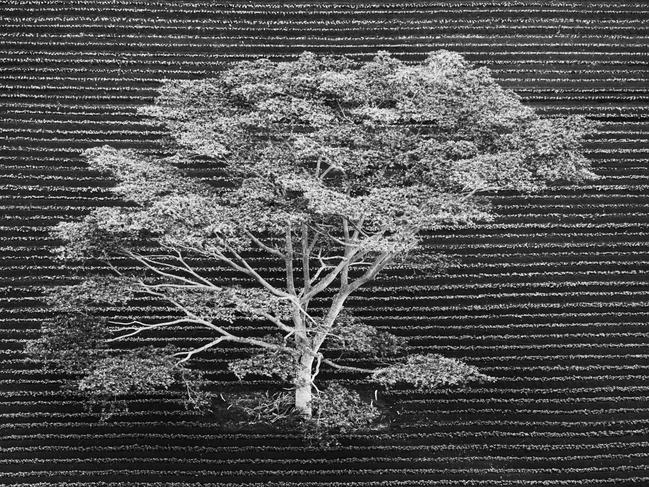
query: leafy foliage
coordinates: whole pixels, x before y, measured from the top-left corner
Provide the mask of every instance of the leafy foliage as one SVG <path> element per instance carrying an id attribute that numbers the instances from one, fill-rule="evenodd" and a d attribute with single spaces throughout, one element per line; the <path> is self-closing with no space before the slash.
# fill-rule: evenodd
<path id="1" fill-rule="evenodd" d="M 28 342 L 25 351 L 31 357 L 42 362 L 51 369 L 66 373 L 79 373 L 85 371 L 93 363 L 105 355 L 105 340 L 107 336 L 106 326 L 104 320 L 78 312 L 59 313 L 52 319 L 44 322 L 41 327 L 41 336 L 37 339 Z"/>
<path id="2" fill-rule="evenodd" d="M 126 304 L 134 295 L 138 288 L 132 283 L 122 278 L 111 276 L 96 277 L 86 277 L 81 283 L 73 285 L 61 286 L 53 288 L 49 287 L 44 289 L 45 300 L 48 305 L 54 306 L 57 310 L 75 312 L 96 304 Z"/>
<path id="3" fill-rule="evenodd" d="M 399 337 L 386 332 L 377 330 L 376 328 L 365 324 L 348 312 L 343 312 L 339 316 L 331 331 L 330 344 L 338 348 L 348 351 L 366 354 L 367 356 L 376 358 L 396 355 L 404 349 L 407 343 L 407 339 L 403 337 Z"/>
<path id="4" fill-rule="evenodd" d="M 276 376 L 284 381 L 291 381 L 295 375 L 296 365 L 296 360 L 293 355 L 279 351 L 266 351 L 252 356 L 248 358 L 235 360 L 228 364 L 228 369 L 237 376 L 240 380 L 249 375 L 260 375 L 270 377 Z"/>
<path id="5" fill-rule="evenodd" d="M 403 362 L 378 370 L 372 374 L 372 380 L 386 386 L 393 386 L 401 383 L 405 383 L 420 389 L 431 389 L 443 386 L 451 386 L 464 384 L 471 381 L 488 381 L 494 379 L 481 373 L 474 367 L 466 364 L 456 359 L 446 358 L 437 354 L 416 354 L 408 356 Z"/>
<path id="6" fill-rule="evenodd" d="M 211 401 L 210 395 L 202 388 L 202 377 L 200 373 L 188 369 L 182 365 L 173 357 L 174 347 L 168 347 L 160 349 L 152 347 L 144 347 L 116 356 L 107 356 L 96 361 L 88 368 L 85 375 L 77 383 L 77 389 L 93 403 L 101 406 L 103 418 L 107 418 L 115 409 L 115 401 L 128 395 L 149 393 L 159 390 L 168 390 L 178 383 L 182 385 L 185 406 L 200 409 L 207 409 Z"/>
<path id="7" fill-rule="evenodd" d="M 79 383 L 79 389 L 89 395 L 102 396 L 120 396 L 133 393 L 152 392 L 158 389 L 168 389 L 175 381 L 176 367 L 175 360 L 160 351 L 153 348 L 143 348 L 118 356 L 106 357 L 94 363 L 86 375 Z"/>
<path id="8" fill-rule="evenodd" d="M 362 400 L 358 392 L 346 388 L 339 383 L 333 382 L 328 385 L 326 389 L 315 395 L 313 400 L 314 412 L 312 420 L 317 428 L 327 431 L 334 431 L 342 433 L 347 433 L 367 427 L 379 419 L 381 413 L 377 407 Z"/>
<path id="9" fill-rule="evenodd" d="M 122 396 L 129 394 L 143 392 L 152 392 L 158 389 L 168 389 L 175 381 L 175 360 L 160 355 L 158 351 L 153 349 L 139 349 L 139 350 L 115 357 L 107 357 L 94 363 L 86 375 L 79 383 L 79 390 L 93 396 Z"/>
<path id="10" fill-rule="evenodd" d="M 467 193 L 501 189 L 536 191 L 558 180 L 580 181 L 594 176 L 579 149 L 582 140 L 594 125 L 580 116 L 542 120 L 512 92 L 499 87 L 486 68 L 474 68 L 458 54 L 442 51 L 431 53 L 422 64 L 409 66 L 382 51 L 368 63 L 356 63 L 348 59 L 304 53 L 296 61 L 275 63 L 266 59 L 238 62 L 214 79 L 166 81 L 154 105 L 139 110 L 167 128 L 179 147 L 173 156 L 156 159 L 106 146 L 85 151 L 91 167 L 114 176 L 119 182 L 113 191 L 138 205 L 128 209 L 98 209 L 81 224 L 63 223 L 58 234 L 78 243 L 65 254 L 71 257 L 102 247 L 97 233 L 128 235 L 149 230 L 167 244 L 216 251 L 226 244 L 241 250 L 251 244 L 247 230 L 285 235 L 287 225 L 323 223 L 340 216 L 352 222 L 363 221 L 364 237 L 357 242 L 367 251 L 403 253 L 416 248 L 418 232 L 449 224 L 465 224 L 491 217 L 479 199 L 465 197 Z M 210 158 L 223 168 L 234 185 L 218 188 L 185 175 L 179 168 L 197 156 Z"/>

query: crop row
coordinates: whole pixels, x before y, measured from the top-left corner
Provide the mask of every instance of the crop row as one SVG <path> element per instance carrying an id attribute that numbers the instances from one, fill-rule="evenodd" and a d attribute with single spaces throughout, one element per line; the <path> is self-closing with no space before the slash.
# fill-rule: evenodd
<path id="1" fill-rule="evenodd" d="M 395 479 L 380 481 L 373 480 L 359 481 L 345 481 L 341 482 L 328 480 L 323 481 L 305 480 L 297 482 L 278 480 L 272 483 L 273 487 L 421 487 L 551 487 L 588 487 L 592 486 L 603 487 L 636 487 L 649 479 L 645 476 L 628 476 L 624 478 L 614 477 L 609 478 L 601 477 L 597 478 L 585 477 L 580 479 L 526 480 L 521 481 L 504 479 L 492 480 L 445 479 L 425 480 L 399 480 Z M 170 481 L 153 481 L 144 482 L 134 481 L 112 481 L 108 482 L 94 481 L 90 484 L 83 482 L 26 482 L 6 484 L 0 482 L 0 487 L 14 487 L 21 485 L 32 487 L 268 487 L 269 483 L 261 479 L 257 482 L 220 482 L 216 483 L 186 481 L 182 482 Z"/>

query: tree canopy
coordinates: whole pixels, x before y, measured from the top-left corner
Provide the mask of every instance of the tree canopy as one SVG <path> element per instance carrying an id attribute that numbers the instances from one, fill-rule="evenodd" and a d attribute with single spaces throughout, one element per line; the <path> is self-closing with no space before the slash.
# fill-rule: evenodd
<path id="1" fill-rule="evenodd" d="M 384 387 L 406 384 L 423 389 L 489 379 L 470 365 L 434 354 L 408 354 L 405 338 L 371 327 L 345 308 L 346 298 L 389 266 L 412 262 L 436 270 L 443 268 L 444 256 L 420 253 L 420 243 L 428 232 L 492 219 L 487 197 L 501 190 L 537 192 L 556 182 L 580 182 L 594 177 L 582 152 L 582 142 L 595 126 L 580 116 L 545 118 L 522 104 L 518 95 L 498 85 L 486 67 L 476 68 L 456 53 L 438 50 L 412 66 L 382 52 L 366 63 L 341 56 L 317 56 L 307 51 L 292 61 L 278 62 L 267 59 L 234 63 L 210 79 L 164 81 L 154 104 L 139 110 L 169 133 L 165 153 L 147 154 L 105 146 L 84 151 L 90 167 L 117 180 L 112 190 L 124 200 L 124 206 L 97 208 L 80 221 L 60 223 L 52 232 L 64 243 L 56 250 L 61 259 L 76 261 L 101 260 L 111 275 L 84 276 L 79 283 L 47 290 L 49 303 L 64 314 L 44 326 L 44 335 L 29 346 L 34 355 L 79 373 L 78 389 L 96 397 L 110 397 L 198 380 L 186 366 L 196 355 L 229 344 L 251 351 L 248 357 L 231 361 L 228 368 L 236 377 L 271 376 L 293 388 L 292 397 L 261 395 L 239 401 L 248 412 L 294 409 L 306 420 L 331 416 L 326 397 L 349 405 L 350 417 L 374 418 L 373 406 L 362 407 L 355 392 L 333 383 L 325 392 L 316 387 L 316 377 L 324 367 L 359 374 Z M 211 335 L 199 345 L 177 349 L 136 349 L 123 354 L 110 349 L 110 344 L 168 329 L 204 328 Z M 169 303 L 179 316 L 170 320 L 103 321 L 92 309 L 98 303 L 126 305 L 141 296 Z M 205 259 L 240 276 L 241 280 L 201 271 L 191 259 Z M 266 323 L 275 333 L 240 333 L 234 323 L 242 319 Z M 363 360 L 362 367 L 326 356 L 329 349 L 343 350 Z M 256 257 L 260 252 L 282 268 L 282 275 L 270 272 Z M 209 176 L 196 170 L 209 167 Z"/>

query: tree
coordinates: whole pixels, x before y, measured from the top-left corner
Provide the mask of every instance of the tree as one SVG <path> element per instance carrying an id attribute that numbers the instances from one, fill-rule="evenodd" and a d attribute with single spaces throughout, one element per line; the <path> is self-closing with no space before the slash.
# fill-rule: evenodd
<path id="1" fill-rule="evenodd" d="M 305 419 L 352 427 L 374 417 L 376 411 L 338 383 L 321 392 L 314 383 L 321 369 L 329 368 L 356 373 L 387 388 L 404 382 L 425 389 L 489 379 L 469 364 L 432 354 L 404 355 L 405 339 L 369 326 L 344 308 L 347 298 L 391 265 L 418 265 L 434 270 L 443 267 L 444 256 L 418 253 L 422 237 L 445 226 L 468 225 L 492 218 L 487 196 L 502 190 L 533 192 L 559 181 L 579 182 L 594 177 L 581 150 L 582 140 L 594 127 L 582 117 L 543 118 L 521 103 L 518 95 L 497 85 L 487 68 L 474 68 L 458 54 L 438 50 L 416 65 L 408 65 L 383 52 L 364 64 L 342 56 L 316 56 L 308 51 L 289 63 L 263 59 L 235 63 L 210 80 L 165 81 L 154 104 L 139 111 L 166 129 L 170 137 L 164 154 L 147 154 L 105 146 L 84 151 L 91 168 L 117 179 L 113 191 L 127 202 L 122 206 L 95 209 L 81 221 L 59 223 L 52 233 L 64 243 L 56 252 L 67 261 L 101 261 L 111 269 L 111 275 L 86 276 L 78 283 L 47 290 L 48 302 L 64 314 L 45 324 L 42 337 L 30 344 L 31 354 L 79 374 L 75 387 L 93 397 L 106 398 L 185 383 L 190 399 L 196 401 L 198 379 L 186 365 L 197 355 L 217 347 L 235 345 L 255 352 L 229 363 L 229 369 L 239 378 L 259 375 L 278 378 L 293 387 L 291 394 L 239 396 L 237 404 L 253 415 L 268 416 L 293 408 Z M 93 310 L 96 303 L 122 304 L 144 296 L 170 304 L 179 315 L 169 320 L 102 321 Z M 171 328 L 205 330 L 202 343 L 181 348 L 135 348 L 119 354 L 107 345 Z M 238 332 L 234 322 L 243 318 L 272 326 L 275 334 Z M 363 364 L 331 359 L 331 349 L 360 354 Z M 260 252 L 284 268 L 281 278 L 258 264 Z M 200 258 L 224 271 L 210 276 L 195 264 Z M 344 419 L 334 417 L 344 404 L 350 413 Z"/>

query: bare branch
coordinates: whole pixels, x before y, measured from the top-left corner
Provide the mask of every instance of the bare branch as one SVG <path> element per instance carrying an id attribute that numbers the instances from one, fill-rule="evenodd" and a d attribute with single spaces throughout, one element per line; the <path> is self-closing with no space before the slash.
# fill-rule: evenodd
<path id="1" fill-rule="evenodd" d="M 306 310 L 303 310 L 300 302 L 296 296 L 285 292 L 272 285 L 254 270 L 243 257 L 232 248 L 228 247 L 228 250 L 241 262 L 243 266 L 240 266 L 220 252 L 211 252 L 210 254 L 231 267 L 236 270 L 255 279 L 261 285 L 275 296 L 289 300 L 307 316 Z"/>
<path id="2" fill-rule="evenodd" d="M 344 238 L 346 243 L 350 243 L 350 239 L 349 224 L 348 220 L 346 217 L 342 217 L 342 222 L 343 232 Z"/>
<path id="3" fill-rule="evenodd" d="M 317 362 L 316 363 L 315 369 L 311 377 L 311 382 L 313 383 L 320 371 L 320 367 L 323 359 L 323 357 L 322 353 L 317 353 L 316 358 Z"/>
<path id="4" fill-rule="evenodd" d="M 205 289 L 220 290 L 221 288 L 214 286 L 203 285 L 177 284 L 164 283 L 156 284 L 152 284 L 144 283 L 143 285 L 151 289 L 165 288 L 178 289 Z"/>
<path id="5" fill-rule="evenodd" d="M 298 352 L 294 349 L 286 346 L 265 342 L 261 340 L 252 338 L 247 338 L 235 336 L 230 334 L 226 340 L 236 343 L 251 345 L 271 350 L 284 352 L 296 356 Z"/>
<path id="6" fill-rule="evenodd" d="M 180 364 L 188 361 L 192 356 L 196 354 L 204 351 L 215 346 L 224 341 L 230 338 L 227 336 L 222 336 L 198 348 L 191 350 L 187 352 L 180 352 L 173 355 L 176 356 L 180 356 L 184 355 L 186 356 L 177 363 Z"/>
<path id="7" fill-rule="evenodd" d="M 353 372 L 366 373 L 374 373 L 384 369 L 381 368 L 371 369 L 342 365 L 336 363 L 328 359 L 322 358 L 322 362 L 334 368 L 341 370 Z"/>
<path id="8" fill-rule="evenodd" d="M 162 293 L 145 288 L 143 291 L 150 295 L 162 298 L 172 304 L 195 322 L 203 325 L 216 331 L 221 334 L 225 335 L 229 335 L 231 334 L 221 327 L 215 325 L 211 322 L 204 319 L 192 312 L 184 306 L 176 301 L 172 298 Z M 139 282 L 146 287 L 146 284 Z"/>
<path id="9" fill-rule="evenodd" d="M 293 262 L 294 256 L 292 237 L 292 227 L 290 223 L 287 224 L 285 240 L 286 239 L 285 247 L 286 251 L 285 258 L 286 278 L 286 282 L 288 291 L 291 295 L 296 296 Z"/>
<path id="10" fill-rule="evenodd" d="M 366 237 L 370 236 L 362 230 L 362 227 L 365 221 L 364 217 L 360 219 L 358 223 L 354 222 L 353 220 L 349 220 L 349 223 L 354 227 L 354 231 L 352 236 L 351 238 L 352 242 L 357 242 L 358 240 L 359 235 L 362 235 Z"/>
<path id="11" fill-rule="evenodd" d="M 306 224 L 302 224 L 301 229 L 302 262 L 303 278 L 304 283 L 301 295 L 302 294 L 308 291 L 310 287 L 311 283 L 310 258 L 311 250 L 309 244 L 309 237 L 308 228 Z M 306 309 L 308 307 L 308 303 L 304 305 Z M 316 236 L 314 236 L 315 241 Z"/>
<path id="12" fill-rule="evenodd" d="M 342 221 L 343 231 L 344 237 L 346 244 L 344 252 L 344 256 L 348 261 L 348 265 L 343 268 L 341 272 L 341 284 L 340 282 L 341 289 L 347 286 L 349 282 L 349 263 L 351 263 L 350 253 L 350 249 L 347 245 L 352 243 L 350 237 L 349 226 L 347 217 L 342 217 Z"/>
<path id="13" fill-rule="evenodd" d="M 336 165 L 330 164 L 328 168 L 320 175 L 320 180 L 324 180 L 324 179 L 329 172 L 333 170 L 341 170 L 339 171 L 344 172 L 341 168 L 334 166 Z"/>
<path id="14" fill-rule="evenodd" d="M 130 251 L 124 251 L 123 253 L 128 257 L 132 258 L 137 261 L 145 267 L 150 270 L 163 277 L 175 279 L 194 285 L 201 285 L 201 284 L 185 277 L 165 272 L 157 268 L 156 265 L 162 265 L 165 267 L 170 267 L 183 272 L 183 269 L 179 267 L 153 260 L 151 260 L 144 256 Z"/>
<path id="15" fill-rule="evenodd" d="M 276 256 L 281 259 L 285 259 L 287 257 L 282 252 L 277 249 L 264 244 L 261 240 L 248 230 L 245 230 L 246 235 L 260 248 L 271 254 Z"/>
<path id="16" fill-rule="evenodd" d="M 284 331 L 288 333 L 293 333 L 295 329 L 291 327 L 282 322 L 281 320 L 276 317 L 265 312 L 260 310 L 255 310 L 258 314 L 274 324 L 279 328 Z"/>
<path id="17" fill-rule="evenodd" d="M 176 356 L 186 356 L 178 362 L 179 364 L 187 361 L 194 355 L 209 349 L 225 341 L 237 343 L 253 345 L 272 350 L 281 351 L 295 355 L 296 351 L 291 348 L 279 345 L 269 343 L 255 339 L 238 337 L 231 334 L 227 334 L 217 338 L 202 346 L 186 352 L 179 352 L 173 355 Z"/>
<path id="18" fill-rule="evenodd" d="M 348 245 L 346 242 L 335 237 L 329 233 L 321 230 L 315 227 L 309 226 L 309 228 L 318 234 L 328 238 L 335 242 L 344 247 Z"/>
<path id="19" fill-rule="evenodd" d="M 309 243 L 307 250 L 307 255 L 311 255 L 313 251 L 319 240 L 320 236 L 319 234 L 314 232 L 313 240 Z M 308 236 L 308 228 L 310 228 L 306 225 L 304 226 L 307 232 L 307 238 Z M 307 240 L 308 242 L 308 237 Z"/>
<path id="20" fill-rule="evenodd" d="M 475 188 L 470 191 L 462 196 L 462 197 L 459 199 L 463 201 L 468 199 L 475 195 L 476 193 L 490 191 L 494 191 L 499 189 L 501 189 L 496 186 L 485 186 L 481 187 Z"/>
<path id="21" fill-rule="evenodd" d="M 177 255 L 177 259 L 183 264 L 185 270 L 198 279 L 202 281 L 207 285 L 214 286 L 212 282 L 205 278 L 201 276 L 187 263 L 183 257 L 181 252 L 177 249 L 173 249 Z"/>
<path id="22" fill-rule="evenodd" d="M 350 293 L 353 292 L 366 283 L 374 279 L 379 272 L 394 258 L 394 254 L 388 252 L 384 252 L 377 258 L 372 266 L 368 268 L 364 274 L 360 277 L 355 280 L 349 285 L 348 289 Z"/>
<path id="23" fill-rule="evenodd" d="M 319 252 L 318 258 L 320 265 L 316 272 L 310 280 L 308 284 L 309 290 L 311 289 L 313 283 L 317 281 L 317 280 L 321 274 L 323 272 L 328 269 L 331 269 L 335 267 L 334 265 L 327 264 L 323 261 L 328 258 L 322 258 Z M 340 258 L 342 257 L 337 257 Z"/>
<path id="24" fill-rule="evenodd" d="M 240 266 L 233 262 L 222 254 L 219 257 L 225 262 L 244 273 L 252 277 L 265 288 L 274 295 L 280 297 L 288 298 L 295 302 L 295 296 L 281 290 L 272 285 L 250 266 L 248 262 L 235 250 L 231 246 L 227 246 L 228 250 L 241 264 Z"/>
<path id="25" fill-rule="evenodd" d="M 307 300 L 312 298 L 327 288 L 349 264 L 350 260 L 357 255 L 361 257 L 367 252 L 361 251 L 357 253 L 350 252 L 349 256 L 341 257 L 341 262 L 337 265 L 324 277 L 307 293 L 303 296 L 302 301 Z"/>
<path id="26" fill-rule="evenodd" d="M 141 326 L 136 327 L 134 326 L 120 328 L 114 331 L 119 331 L 134 330 L 130 333 L 126 334 L 106 340 L 106 342 L 112 342 L 124 339 L 138 334 L 144 331 L 173 325 L 192 321 L 184 318 L 180 319 L 152 324 L 148 324 L 135 320 L 128 322 L 119 322 L 109 321 L 110 324 L 125 325 L 136 324 Z"/>

